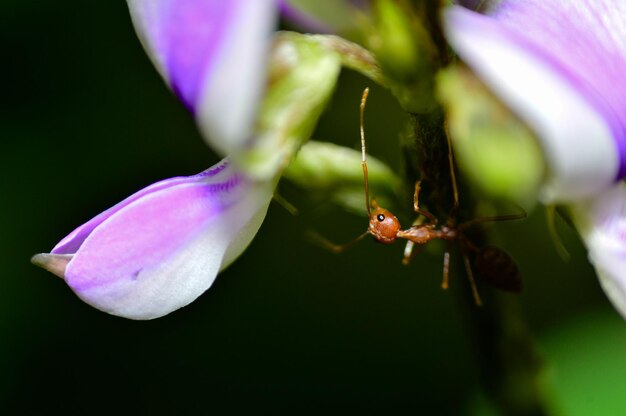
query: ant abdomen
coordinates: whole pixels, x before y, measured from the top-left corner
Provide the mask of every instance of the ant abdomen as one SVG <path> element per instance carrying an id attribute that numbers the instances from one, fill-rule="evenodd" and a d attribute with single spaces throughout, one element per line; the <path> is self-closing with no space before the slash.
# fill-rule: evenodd
<path id="1" fill-rule="evenodd" d="M 522 291 L 522 281 L 521 274 L 514 260 L 505 251 L 493 246 L 487 246 L 478 250 L 475 261 L 475 270 L 481 277 L 485 281 L 491 285 L 499 289 L 510 292 L 518 293 Z"/>

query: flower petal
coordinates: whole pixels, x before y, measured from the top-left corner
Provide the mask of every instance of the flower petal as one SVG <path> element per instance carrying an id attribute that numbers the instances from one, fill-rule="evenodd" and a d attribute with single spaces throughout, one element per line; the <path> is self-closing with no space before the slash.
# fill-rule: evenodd
<path id="1" fill-rule="evenodd" d="M 578 203 L 572 209 L 574 222 L 582 236 L 588 250 L 590 262 L 595 266 L 602 286 L 612 303 L 626 320 L 626 184 L 620 183 L 599 197 L 594 199 Z"/>
<path id="2" fill-rule="evenodd" d="M 544 148 L 553 174 L 543 196 L 547 200 L 573 200 L 600 192 L 610 187 L 615 180 L 626 175 L 626 92 L 626 78 L 622 77 L 626 70 L 626 26 L 622 23 L 626 17 L 626 3 L 608 0 L 596 1 L 585 0 L 581 1 L 544 0 L 512 1 L 508 0 L 500 3 L 490 16 L 481 15 L 460 7 L 450 7 L 444 14 L 444 24 L 449 41 L 459 54 L 495 92 L 527 123 L 535 130 Z"/>
<path id="3" fill-rule="evenodd" d="M 224 171 L 227 166 L 226 159 L 212 167 L 194 176 L 170 178 L 153 184 L 139 191 L 132 195 L 78 227 L 56 245 L 51 252 L 53 254 L 70 254 L 75 253 L 82 244 L 85 239 L 95 228 L 112 215 L 133 202 L 154 192 L 184 183 L 192 183 L 197 181 L 199 177 L 211 177 L 215 176 L 214 180 L 219 180 L 224 174 L 216 176 Z"/>
<path id="4" fill-rule="evenodd" d="M 91 305 L 108 313 L 133 319 L 150 319 L 162 316 L 190 303 L 210 287 L 218 272 L 225 267 L 244 250 L 256 233 L 265 215 L 273 190 L 271 184 L 261 184 L 250 182 L 225 161 L 213 168 L 197 175 L 185 178 L 175 178 L 155 184 L 139 192 L 85 224 L 63 241 L 65 250 L 77 245 L 78 249 L 65 267 L 64 279 L 78 296 Z"/>
<path id="5" fill-rule="evenodd" d="M 128 0 L 129 9 L 139 36 L 155 64 L 172 89 L 195 115 L 206 138 L 213 147 L 224 154 L 228 154 L 244 145 L 250 134 L 250 130 L 265 78 L 265 68 L 271 33 L 274 29 L 277 8 L 274 0 Z"/>

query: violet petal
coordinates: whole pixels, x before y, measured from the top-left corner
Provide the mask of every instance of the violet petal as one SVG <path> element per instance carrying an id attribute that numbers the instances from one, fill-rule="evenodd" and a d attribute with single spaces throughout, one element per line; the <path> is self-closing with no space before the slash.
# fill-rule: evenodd
<path id="1" fill-rule="evenodd" d="M 77 246 L 75 253 L 64 267 L 64 279 L 76 294 L 87 303 L 108 313 L 132 319 L 151 319 L 162 316 L 190 303 L 210 287 L 218 272 L 239 256 L 253 238 L 261 224 L 272 196 L 273 188 L 272 183 L 254 183 L 245 178 L 226 162 L 222 162 L 215 167 L 194 176 L 169 179 L 147 187 L 92 220 L 65 239 L 64 247 Z M 34 256 L 44 260 L 60 254 Z"/>
<path id="2" fill-rule="evenodd" d="M 72 254 L 76 252 L 85 239 L 93 230 L 97 226 L 124 207 L 149 194 L 170 187 L 185 183 L 192 183 L 197 182 L 199 176 L 215 176 L 224 171 L 227 165 L 226 159 L 212 167 L 196 175 L 184 177 L 177 177 L 171 178 L 157 182 L 137 192 L 78 227 L 56 245 L 51 252 L 53 254 Z"/>
<path id="3" fill-rule="evenodd" d="M 459 54 L 494 91 L 504 101 L 536 132 L 545 152 L 552 174 L 546 186 L 544 200 L 561 201 L 574 200 L 601 192 L 626 174 L 626 114 L 623 110 L 626 106 L 626 78 L 621 74 L 626 73 L 626 29 L 623 22 L 626 17 L 626 3 L 608 0 L 592 1 L 530 0 L 526 1 L 504 1 L 489 15 L 481 15 L 460 7 L 450 7 L 444 14 L 444 24 L 449 41 Z"/>
<path id="4" fill-rule="evenodd" d="M 129 9 L 139 37 L 161 73 L 173 90 L 195 115 L 207 141 L 217 150 L 225 154 L 233 153 L 248 140 L 265 78 L 265 67 L 272 33 L 275 27 L 277 8 L 274 0 L 128 0 Z"/>

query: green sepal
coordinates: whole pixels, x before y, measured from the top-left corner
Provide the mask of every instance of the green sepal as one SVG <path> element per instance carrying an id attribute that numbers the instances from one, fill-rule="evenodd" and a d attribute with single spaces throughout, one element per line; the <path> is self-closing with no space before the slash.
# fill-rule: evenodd
<path id="1" fill-rule="evenodd" d="M 467 69 L 459 65 L 455 65 L 440 71 L 437 76 L 437 95 L 446 111 L 448 124 L 456 158 L 463 173 L 484 193 L 493 198 L 508 200 L 528 208 L 535 204 L 538 192 L 544 178 L 546 169 L 543 154 L 536 138 L 530 129 L 518 119 Z"/>
<path id="2" fill-rule="evenodd" d="M 283 175 L 303 189 L 328 195 L 329 199 L 350 211 L 366 215 L 365 203 L 364 182 L 360 151 L 325 142 L 309 141 L 301 148 L 296 157 Z M 368 155 L 367 160 L 370 196 L 375 198 L 383 205 L 388 206 L 391 200 L 396 199 L 401 187 L 401 181 L 391 169 L 384 163 Z"/>
<path id="3" fill-rule="evenodd" d="M 305 35 L 290 33 L 277 35 L 271 56 L 266 91 L 260 107 L 254 138 L 247 148 L 233 156 L 237 164 L 252 177 L 262 180 L 268 180 L 278 177 L 300 147 L 311 135 L 319 118 L 333 92 L 341 68 L 341 60 L 338 54 Z"/>

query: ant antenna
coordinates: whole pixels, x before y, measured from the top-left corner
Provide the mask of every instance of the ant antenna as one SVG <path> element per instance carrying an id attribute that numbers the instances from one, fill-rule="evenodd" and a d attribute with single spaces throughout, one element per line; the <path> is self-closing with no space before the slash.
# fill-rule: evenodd
<path id="1" fill-rule="evenodd" d="M 515 214 L 502 215 L 476 218 L 467 221 L 463 223 L 458 226 L 458 230 L 462 231 L 471 227 L 475 225 L 487 222 L 491 222 L 508 221 L 522 219 L 527 218 L 527 214 L 522 208 L 522 212 Z"/>
<path id="2" fill-rule="evenodd" d="M 364 112 L 369 92 L 369 88 L 365 88 L 362 95 L 360 106 L 360 132 L 362 156 L 362 166 L 364 179 L 365 193 L 365 200 L 368 217 L 371 217 L 371 209 L 369 195 L 369 191 L 368 172 L 366 158 L 366 149 L 364 127 Z M 345 244 L 335 244 L 314 231 L 309 231 L 308 236 L 311 241 L 328 250 L 334 253 L 339 253 L 350 247 L 370 234 L 369 228 L 367 231 Z M 375 209 L 377 205 L 373 200 Z"/>
<path id="3" fill-rule="evenodd" d="M 456 216 L 459 206 L 459 198 L 458 189 L 455 172 L 454 165 L 454 160 L 452 150 L 452 146 L 448 124 L 446 119 L 444 126 L 445 134 L 447 142 L 448 150 L 448 158 L 450 173 L 451 182 L 453 193 L 453 200 L 454 204 L 449 216 L 451 218 L 455 220 Z"/>
<path id="4" fill-rule="evenodd" d="M 360 106 L 360 133 L 361 139 L 362 161 L 362 166 L 364 178 L 366 206 L 368 217 L 371 216 L 371 211 L 369 195 L 368 174 L 367 164 L 366 159 L 366 147 L 365 143 L 364 122 L 364 111 L 369 92 L 369 88 L 365 88 L 362 95 Z"/>
<path id="5" fill-rule="evenodd" d="M 446 119 L 444 126 L 448 148 L 448 157 L 454 205 L 448 217 L 455 223 L 456 221 L 456 216 L 459 206 L 459 200 L 458 187 L 455 174 L 454 165 L 454 161 L 452 149 L 452 145 L 447 121 Z M 518 206 L 521 212 L 518 214 L 513 214 L 476 218 L 467 221 L 461 224 L 456 228 L 460 231 L 462 231 L 475 225 L 487 222 L 507 221 L 521 219 L 528 217 L 524 209 Z"/>
<path id="6" fill-rule="evenodd" d="M 482 306 L 482 301 L 477 288 L 469 258 L 466 253 L 462 253 L 463 260 L 466 271 L 467 276 L 470 283 L 470 285 L 475 304 L 478 306 Z"/>
<path id="7" fill-rule="evenodd" d="M 351 247 L 355 244 L 360 241 L 368 235 L 369 235 L 369 231 L 367 231 L 347 243 L 343 244 L 336 244 L 326 238 L 312 229 L 307 232 L 307 237 L 309 241 L 317 245 L 322 248 L 332 252 L 333 253 L 338 254 Z"/>
<path id="8" fill-rule="evenodd" d="M 551 205 L 546 208 L 546 219 L 549 233 L 552 239 L 556 249 L 559 255 L 563 261 L 568 262 L 571 257 L 560 236 L 556 228 L 556 205 Z"/>

